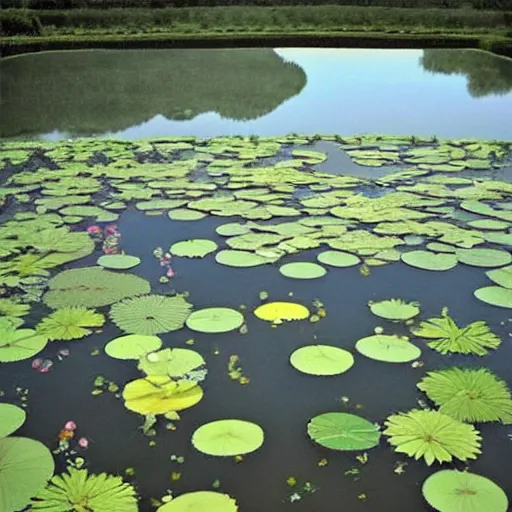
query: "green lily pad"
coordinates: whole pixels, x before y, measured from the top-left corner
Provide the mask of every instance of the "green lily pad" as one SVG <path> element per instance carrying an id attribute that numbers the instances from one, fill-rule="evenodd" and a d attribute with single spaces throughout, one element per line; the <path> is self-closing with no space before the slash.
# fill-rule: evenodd
<path id="1" fill-rule="evenodd" d="M 504 221 L 489 219 L 478 219 L 480 220 L 475 220 L 468 222 L 468 225 L 472 227 L 477 229 L 488 230 L 504 230 L 510 227 L 510 223 Z"/>
<path id="2" fill-rule="evenodd" d="M 311 439 L 322 446 L 330 449 L 343 451 L 364 450 L 372 448 L 378 445 L 380 440 L 379 426 L 361 417 L 352 414 L 340 412 L 332 412 L 319 415 L 311 419 L 307 427 L 308 434 Z"/>
<path id="3" fill-rule="evenodd" d="M 314 263 L 304 262 L 295 262 L 282 265 L 279 269 L 280 273 L 286 277 L 296 279 L 314 279 L 319 278 L 323 276 L 327 273 L 326 269 L 319 265 Z"/>
<path id="4" fill-rule="evenodd" d="M 232 456 L 241 455 L 253 452 L 262 446 L 264 439 L 264 432 L 262 428 L 256 424 L 251 422 L 234 419 L 225 419 L 211 422 L 203 425 L 194 432 L 192 438 L 192 445 L 199 451 L 208 455 L 219 456 Z"/>
<path id="5" fill-rule="evenodd" d="M 12 404 L 6 403 L 0 403 L 0 438 L 6 437 L 16 431 L 24 423 L 26 418 L 26 414 L 23 409 Z"/>
<path id="6" fill-rule="evenodd" d="M 495 283 L 505 288 L 512 289 L 512 265 L 486 272 L 487 277 L 488 277 Z"/>
<path id="7" fill-rule="evenodd" d="M 512 255 L 506 251 L 497 249 L 477 248 L 471 249 L 457 249 L 456 256 L 459 261 L 468 265 L 480 267 L 498 267 L 506 265 L 512 262 Z"/>
<path id="8" fill-rule="evenodd" d="M 0 362 L 12 362 L 27 359 L 43 350 L 49 341 L 45 336 L 37 334 L 35 330 L 31 329 L 15 329 L 13 326 L 0 330 Z"/>
<path id="9" fill-rule="evenodd" d="M 197 491 L 180 495 L 169 502 L 159 507 L 156 512 L 190 512 L 194 511 L 213 512 L 238 512 L 238 507 L 235 500 L 228 495 L 211 491 Z"/>
<path id="10" fill-rule="evenodd" d="M 243 235 L 251 232 L 251 230 L 248 226 L 244 224 L 234 223 L 229 223 L 218 226 L 215 231 L 220 235 L 225 236 L 234 236 Z"/>
<path id="11" fill-rule="evenodd" d="M 348 267 L 356 265 L 360 263 L 360 258 L 356 255 L 340 251 L 325 251 L 317 255 L 318 262 L 335 267 Z"/>
<path id="12" fill-rule="evenodd" d="M 168 217 L 172 220 L 181 221 L 194 221 L 203 219 L 207 215 L 204 213 L 199 211 L 179 208 L 179 209 L 170 210 L 168 213 Z"/>
<path id="13" fill-rule="evenodd" d="M 481 301 L 494 306 L 512 309 L 512 289 L 504 288 L 500 286 L 488 286 L 486 287 L 480 288 L 474 291 L 475 297 Z"/>
<path id="14" fill-rule="evenodd" d="M 132 334 L 119 337 L 112 340 L 105 346 L 105 351 L 110 357 L 123 360 L 132 359 L 138 360 L 148 353 L 156 351 L 162 346 L 162 342 L 160 338 L 156 336 Z"/>
<path id="15" fill-rule="evenodd" d="M 290 357 L 290 362 L 294 368 L 303 373 L 320 376 L 326 376 L 337 375 L 345 372 L 353 366 L 354 362 L 354 358 L 352 354 L 346 350 L 334 346 L 322 345 L 311 345 L 302 347 L 294 351 Z"/>
<path id="16" fill-rule="evenodd" d="M 232 331 L 241 327 L 244 322 L 244 316 L 239 312 L 229 308 L 205 308 L 207 309 L 198 310 L 191 313 L 186 322 L 187 327 L 192 330 L 195 331 L 207 333 L 220 333 Z"/>
<path id="17" fill-rule="evenodd" d="M 138 368 L 149 376 L 169 376 L 175 379 L 180 377 L 184 377 L 187 373 L 205 364 L 204 358 L 197 352 L 189 349 L 175 348 L 166 348 L 161 350 L 144 355 L 140 358 Z"/>
<path id="18" fill-rule="evenodd" d="M 218 247 L 216 243 L 210 240 L 204 239 L 192 239 L 194 240 L 181 241 L 174 244 L 170 247 L 170 252 L 176 256 L 193 258 L 197 257 L 201 258 L 215 251 Z"/>
<path id="19" fill-rule="evenodd" d="M 361 339 L 357 342 L 355 347 L 357 351 L 368 358 L 380 361 L 394 363 L 403 363 L 411 361 L 420 357 L 421 351 L 418 347 L 411 343 L 407 340 L 394 335 L 373 335 Z"/>
<path id="20" fill-rule="evenodd" d="M 187 204 L 187 200 L 165 199 L 161 199 L 159 200 L 153 200 L 140 202 L 135 205 L 137 209 L 141 211 L 156 210 L 160 210 L 178 208 L 186 204 Z"/>
<path id="21" fill-rule="evenodd" d="M 441 470 L 429 476 L 423 483 L 422 490 L 423 495 L 431 507 L 440 512 L 508 512 L 508 499 L 504 491 L 490 479 L 474 473 L 451 470 Z"/>
<path id="22" fill-rule="evenodd" d="M 215 258 L 218 263 L 228 266 L 235 267 L 252 267 L 272 263 L 276 260 L 261 255 L 246 251 L 238 250 L 222 250 L 217 253 Z"/>
<path id="23" fill-rule="evenodd" d="M 420 250 L 402 253 L 401 257 L 402 261 L 410 266 L 424 270 L 439 271 L 446 271 L 454 268 L 457 264 L 457 259 L 454 254 L 446 253 L 438 253 L 440 254 Z"/>
<path id="24" fill-rule="evenodd" d="M 132 268 L 140 264 L 141 260 L 137 257 L 124 254 L 116 254 L 112 255 L 104 255 L 97 259 L 97 264 L 105 268 L 110 269 L 123 270 Z"/>
<path id="25" fill-rule="evenodd" d="M 376 302 L 370 301 L 368 304 L 372 313 L 379 317 L 391 320 L 407 320 L 417 316 L 420 312 L 419 304 L 415 303 L 416 302 L 407 303 L 401 299 L 389 299 Z"/>

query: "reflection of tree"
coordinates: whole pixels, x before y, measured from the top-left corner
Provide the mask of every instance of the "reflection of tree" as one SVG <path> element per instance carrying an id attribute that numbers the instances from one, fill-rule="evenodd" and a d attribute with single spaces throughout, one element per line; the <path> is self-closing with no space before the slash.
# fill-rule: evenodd
<path id="1" fill-rule="evenodd" d="M 283 61 L 272 49 L 138 50 L 59 52 L 33 54 L 4 60 L 0 64 L 0 136 L 12 136 L 57 130 L 81 135 L 121 130 L 146 121 L 159 114 L 171 119 L 190 119 L 201 113 L 214 111 L 225 117 L 238 120 L 253 119 L 271 112 L 287 99 L 299 93 L 306 83 L 306 74 L 297 64 Z"/>
<path id="2" fill-rule="evenodd" d="M 512 91 L 512 63 L 507 59 L 476 50 L 446 50 L 434 49 L 424 51 L 420 61 L 425 70 L 436 73 L 451 74 L 461 74 L 466 75 L 468 92 L 475 98 L 492 94 L 503 95 Z"/>

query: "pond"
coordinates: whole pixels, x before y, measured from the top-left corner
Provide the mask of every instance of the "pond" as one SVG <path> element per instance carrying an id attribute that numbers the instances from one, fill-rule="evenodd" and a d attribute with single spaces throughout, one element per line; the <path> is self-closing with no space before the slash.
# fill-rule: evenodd
<path id="1" fill-rule="evenodd" d="M 30 510 L 46 510 L 51 496 L 58 504 L 52 511 L 82 511 L 88 501 L 91 511 L 228 512 L 296 512 L 375 511 L 506 512 L 512 495 L 512 410 L 511 387 L 512 229 L 512 143 L 372 135 L 363 137 L 284 136 L 272 138 L 222 137 L 204 140 L 185 137 L 130 141 L 100 140 L 2 142 L 0 155 L 0 512 L 18 512 L 36 496 Z M 67 470 L 77 477 L 103 473 L 121 476 L 125 484 L 110 479 L 112 489 L 92 490 L 75 479 L 75 495 L 67 485 L 43 487 L 50 476 Z M 31 477 L 20 481 L 17 469 L 31 466 Z M 188 499 L 207 500 L 200 508 L 186 508 Z M 456 477 L 456 485 L 441 480 Z"/>
<path id="2" fill-rule="evenodd" d="M 40 53 L 12 57 L 0 61 L 0 119 L 0 137 L 41 137 L 47 140 L 80 136 L 95 136 L 131 139 L 176 135 L 207 137 L 223 135 L 246 135 L 275 136 L 287 133 L 334 134 L 380 133 L 458 138 L 508 139 L 512 133 L 512 60 L 476 50 L 390 50 L 291 48 L 140 50 L 95 50 Z"/>

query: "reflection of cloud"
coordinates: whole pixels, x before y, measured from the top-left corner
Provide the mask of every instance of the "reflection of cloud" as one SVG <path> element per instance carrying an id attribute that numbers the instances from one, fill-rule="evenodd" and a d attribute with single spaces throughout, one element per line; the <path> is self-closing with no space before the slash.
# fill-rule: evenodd
<path id="1" fill-rule="evenodd" d="M 205 112 L 216 112 L 226 119 L 251 120 L 270 113 L 287 99 L 299 93 L 306 83 L 306 74 L 297 64 L 285 61 L 271 49 L 183 50 L 139 50 L 62 52 L 34 54 L 9 59 L 2 63 L 1 91 L 2 95 L 0 137 L 31 133 L 46 133 L 56 130 L 80 134 L 113 132 L 148 121 L 158 115 L 174 120 L 185 121 L 193 119 Z"/>
<path id="2" fill-rule="evenodd" d="M 490 95 L 505 95 L 512 90 L 512 62 L 508 59 L 477 50 L 445 50 L 436 49 L 432 50 L 424 50 L 420 62 L 424 69 L 430 72 L 450 75 L 455 74 L 464 75 L 467 79 L 467 90 L 474 97 L 480 97 Z"/>

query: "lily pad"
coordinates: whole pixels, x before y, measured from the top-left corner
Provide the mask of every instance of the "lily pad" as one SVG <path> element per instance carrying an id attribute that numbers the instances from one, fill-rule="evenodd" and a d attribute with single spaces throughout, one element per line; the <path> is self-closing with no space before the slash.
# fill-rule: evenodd
<path id="1" fill-rule="evenodd" d="M 488 277 L 495 283 L 505 288 L 512 289 L 512 265 L 502 268 L 493 270 L 486 272 L 487 277 Z"/>
<path id="2" fill-rule="evenodd" d="M 110 269 L 123 270 L 132 268 L 140 264 L 141 260 L 137 257 L 124 254 L 115 254 L 111 255 L 104 255 L 97 259 L 97 264 L 105 268 Z"/>
<path id="3" fill-rule="evenodd" d="M 171 220 L 180 221 L 194 221 L 203 219 L 207 215 L 204 213 L 199 211 L 182 208 L 171 210 L 168 212 L 168 216 Z"/>
<path id="4" fill-rule="evenodd" d="M 191 313 L 186 322 L 187 327 L 194 331 L 208 333 L 219 333 L 228 332 L 239 328 L 244 322 L 244 316 L 239 312 L 229 308 L 205 308 L 207 309 L 198 310 Z"/>
<path id="5" fill-rule="evenodd" d="M 353 254 L 348 253 L 340 251 L 325 251 L 317 255 L 318 262 L 335 267 L 348 267 L 356 265 L 361 261 L 359 257 Z"/>
<path id="6" fill-rule="evenodd" d="M 235 500 L 228 495 L 210 491 L 197 491 L 180 495 L 169 502 L 159 507 L 156 512 L 191 512 L 195 511 L 210 512 L 238 512 L 238 507 Z"/>
<path id="7" fill-rule="evenodd" d="M 283 265 L 279 268 L 280 273 L 286 277 L 296 279 L 314 279 L 322 277 L 327 273 L 326 269 L 319 265 L 314 263 L 304 262 L 296 262 Z"/>
<path id="8" fill-rule="evenodd" d="M 152 336 L 135 334 L 118 337 L 112 340 L 105 346 L 105 351 L 109 356 L 113 358 L 126 360 L 131 359 L 138 360 L 148 353 L 158 350 L 162 346 L 162 342 L 160 338 L 156 336 Z"/>
<path id="9" fill-rule="evenodd" d="M 246 251 L 238 250 L 222 250 L 216 254 L 215 260 L 216 258 L 217 263 L 233 267 L 247 268 L 266 264 L 273 263 L 275 259 L 266 257 L 261 255 Z"/>
<path id="10" fill-rule="evenodd" d="M 8 327 L 0 330 L 0 362 L 12 362 L 27 359 L 38 353 L 44 349 L 48 342 L 47 336 L 39 335 L 34 329 L 16 329 L 13 327 Z"/>
<path id="11" fill-rule="evenodd" d="M 262 446 L 264 439 L 264 432 L 262 428 L 256 424 L 251 422 L 235 419 L 225 419 L 211 422 L 203 425 L 196 430 L 192 437 L 192 444 L 199 451 L 208 455 L 219 456 L 232 456 L 241 455 L 253 452 Z"/>
<path id="12" fill-rule="evenodd" d="M 360 339 L 356 344 L 356 350 L 368 358 L 380 361 L 394 363 L 403 363 L 411 361 L 421 356 L 421 349 L 411 343 L 406 339 L 393 335 L 373 335 Z"/>
<path id="13" fill-rule="evenodd" d="M 410 266 L 424 270 L 439 271 L 446 271 L 454 268 L 457 264 L 457 258 L 454 254 L 446 253 L 440 253 L 438 254 L 427 251 L 417 250 L 419 251 L 411 251 L 403 253 L 401 256 L 402 261 Z"/>
<path id="14" fill-rule="evenodd" d="M 423 483 L 422 492 L 429 505 L 440 512 L 506 512 L 508 508 L 508 499 L 504 491 L 490 479 L 477 474 L 465 471 L 449 470 L 441 470 L 429 476 Z"/>
<path id="15" fill-rule="evenodd" d="M 192 239 L 194 240 L 181 241 L 174 244 L 170 247 L 170 253 L 176 256 L 193 258 L 197 257 L 201 258 L 215 251 L 218 247 L 216 243 L 210 240 L 204 239 Z"/>
<path id="16" fill-rule="evenodd" d="M 480 267 L 487 267 L 487 268 L 504 266 L 512 262 L 512 255 L 507 251 L 496 249 L 475 248 L 471 249 L 457 249 L 456 256 L 459 261 L 468 265 Z"/>
<path id="17" fill-rule="evenodd" d="M 498 286 L 489 286 L 487 287 L 480 288 L 474 291 L 475 297 L 481 301 L 491 305 L 499 307 L 512 309 L 512 289 L 505 288 Z"/>
<path id="18" fill-rule="evenodd" d="M 6 437 L 16 431 L 24 423 L 26 418 L 26 414 L 23 409 L 12 404 L 6 403 L 0 403 L 0 438 Z"/>
<path id="19" fill-rule="evenodd" d="M 307 428 L 309 437 L 317 443 L 329 449 L 346 451 L 370 449 L 378 445 L 380 440 L 379 426 L 359 416 L 347 413 L 339 412 L 332 412 L 319 415 L 311 419 Z"/>
<path id="20" fill-rule="evenodd" d="M 251 230 L 248 226 L 244 224 L 234 223 L 229 223 L 218 226 L 215 231 L 220 235 L 225 236 L 237 236 L 247 234 L 251 232 Z"/>
<path id="21" fill-rule="evenodd" d="M 372 301 L 368 304 L 372 313 L 379 317 L 391 320 L 407 320 L 417 316 L 420 312 L 419 304 L 414 302 L 407 303 L 401 299 L 388 299 L 383 301 L 375 302 Z"/>
<path id="22" fill-rule="evenodd" d="M 270 302 L 260 306 L 254 310 L 254 314 L 260 319 L 274 323 L 281 323 L 284 321 L 300 320 L 307 319 L 310 314 L 308 308 L 300 304 L 285 302 Z"/>
<path id="23" fill-rule="evenodd" d="M 337 375 L 345 372 L 351 368 L 354 363 L 354 359 L 351 353 L 338 347 L 325 345 L 312 345 L 302 347 L 294 351 L 290 357 L 290 362 L 294 368 L 304 373 L 312 375 L 324 376 Z"/>
<path id="24" fill-rule="evenodd" d="M 510 223 L 505 221 L 490 219 L 479 219 L 468 222 L 468 225 L 473 228 L 487 230 L 504 230 L 510 227 Z"/>

